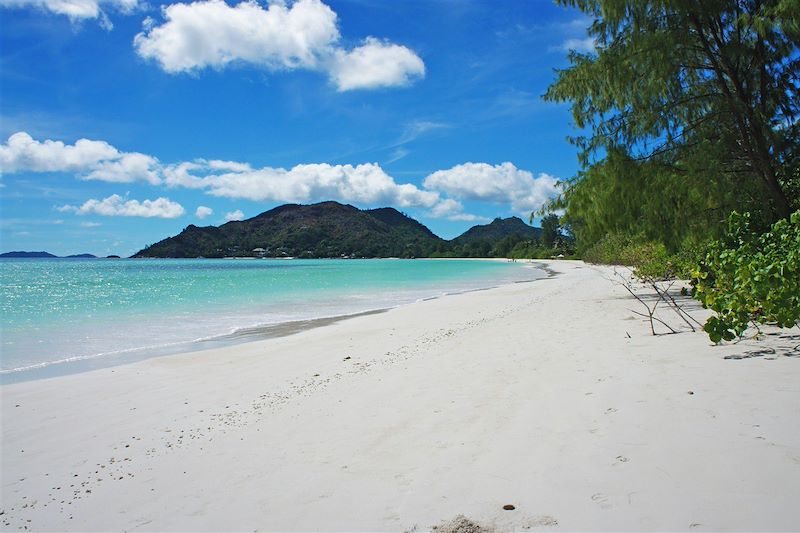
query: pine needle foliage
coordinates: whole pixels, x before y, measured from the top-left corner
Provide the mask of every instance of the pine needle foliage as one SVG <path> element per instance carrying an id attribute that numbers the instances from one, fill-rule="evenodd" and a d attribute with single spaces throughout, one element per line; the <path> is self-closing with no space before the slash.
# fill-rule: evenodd
<path id="1" fill-rule="evenodd" d="M 551 207 L 565 209 L 564 220 L 581 240 L 590 244 L 610 232 L 641 232 L 675 250 L 688 240 L 697 241 L 721 235 L 727 215 L 734 210 L 751 212 L 766 227 L 800 207 L 800 120 L 800 2 L 792 0 L 557 0 L 559 4 L 577 7 L 595 20 L 588 31 L 597 45 L 592 53 L 570 52 L 571 67 L 560 71 L 544 97 L 551 101 L 571 103 L 574 124 L 584 133 L 573 138 L 584 170 L 565 184 L 565 192 Z"/>

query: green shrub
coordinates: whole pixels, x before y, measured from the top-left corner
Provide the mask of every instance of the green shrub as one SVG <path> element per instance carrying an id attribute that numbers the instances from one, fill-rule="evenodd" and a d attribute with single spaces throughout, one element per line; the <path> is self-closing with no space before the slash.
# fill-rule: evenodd
<path id="1" fill-rule="evenodd" d="M 636 267 L 636 275 L 641 278 L 648 278 L 656 280 L 681 279 L 689 279 L 696 267 L 700 259 L 703 255 L 700 248 L 688 247 L 678 252 L 673 254 L 658 255 Z"/>
<path id="2" fill-rule="evenodd" d="M 636 276 L 658 280 L 680 278 L 687 279 L 699 261 L 701 247 L 686 245 L 681 251 L 671 254 L 663 244 L 646 240 L 642 238 L 621 234 L 612 234 L 605 237 L 582 253 L 583 260 L 591 263 L 624 265 L 634 267 Z"/>
<path id="3" fill-rule="evenodd" d="M 793 327 L 800 319 L 800 211 L 796 211 L 788 220 L 784 219 L 775 223 L 768 232 L 759 234 L 751 229 L 750 213 L 730 215 L 728 232 L 725 239 L 712 243 L 705 258 L 693 274 L 691 282 L 694 296 L 707 308 L 717 313 L 709 319 L 704 327 L 712 341 L 731 340 L 742 335 L 752 321 L 757 324 L 772 323 L 780 327 Z"/>

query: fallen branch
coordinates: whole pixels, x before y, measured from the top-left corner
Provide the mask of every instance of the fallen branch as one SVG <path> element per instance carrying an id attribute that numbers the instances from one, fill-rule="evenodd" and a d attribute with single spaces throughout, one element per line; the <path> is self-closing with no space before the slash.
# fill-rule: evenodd
<path id="1" fill-rule="evenodd" d="M 642 281 L 649 286 L 658 298 L 651 304 L 636 293 L 630 280 L 633 275 L 633 271 L 629 269 L 627 277 L 615 269 L 614 274 L 622 281 L 609 280 L 620 285 L 647 310 L 646 314 L 631 309 L 630 311 L 649 320 L 652 335 L 656 336 L 655 323 L 659 323 L 669 330 L 668 334 L 675 334 L 681 332 L 656 315 L 659 304 L 663 303 L 676 314 L 693 332 L 697 331 L 696 325 L 702 328 L 702 324 L 687 312 L 675 299 L 669 292 L 675 282 L 671 281 L 664 287 L 660 286 L 657 280 L 650 278 L 646 278 Z"/>

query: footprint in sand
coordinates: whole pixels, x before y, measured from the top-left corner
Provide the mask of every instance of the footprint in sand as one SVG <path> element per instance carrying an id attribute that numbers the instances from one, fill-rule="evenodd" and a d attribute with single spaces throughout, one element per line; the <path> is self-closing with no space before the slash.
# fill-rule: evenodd
<path id="1" fill-rule="evenodd" d="M 608 496 L 602 493 L 596 493 L 592 495 L 591 499 L 596 503 L 603 509 L 611 509 L 611 505 L 608 501 Z"/>
<path id="2" fill-rule="evenodd" d="M 558 526 L 558 520 L 552 516 L 546 515 L 539 515 L 521 521 L 520 525 L 523 530 L 528 530 L 533 528 L 544 527 L 553 527 Z"/>

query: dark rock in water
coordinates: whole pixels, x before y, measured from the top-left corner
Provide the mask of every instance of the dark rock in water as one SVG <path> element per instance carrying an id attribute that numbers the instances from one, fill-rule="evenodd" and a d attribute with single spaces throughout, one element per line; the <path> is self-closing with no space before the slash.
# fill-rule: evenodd
<path id="1" fill-rule="evenodd" d="M 14 251 L 0 254 L 0 258 L 56 258 L 59 257 L 44 251 L 35 251 L 31 252 L 25 251 Z"/>
<path id="2" fill-rule="evenodd" d="M 109 255 L 105 257 L 108 259 L 120 259 L 121 257 L 117 255 Z"/>

